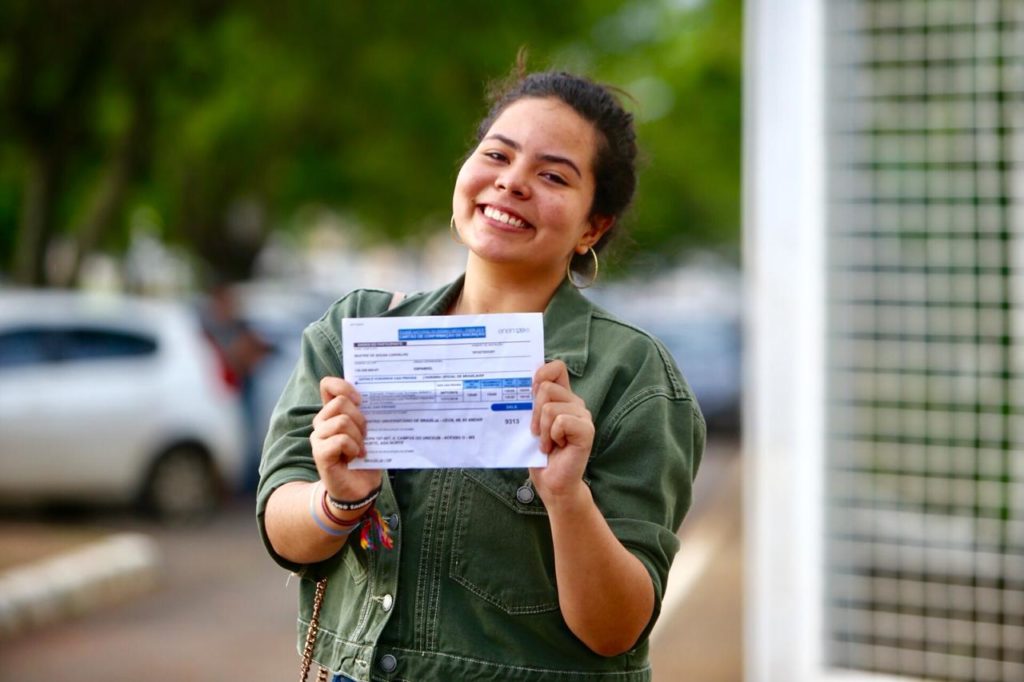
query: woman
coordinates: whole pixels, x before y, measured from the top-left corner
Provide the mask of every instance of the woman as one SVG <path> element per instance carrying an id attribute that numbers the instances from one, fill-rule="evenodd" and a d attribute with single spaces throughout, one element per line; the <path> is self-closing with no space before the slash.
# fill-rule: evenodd
<path id="1" fill-rule="evenodd" d="M 597 255 L 630 202 L 636 184 L 633 119 L 604 87 L 571 74 L 548 72 L 521 77 L 496 98 L 455 183 L 451 228 L 468 251 L 465 275 L 442 289 L 412 296 L 391 308 L 391 293 L 365 289 L 346 295 L 304 333 L 302 356 L 274 414 L 261 468 L 258 515 L 265 543 L 277 563 L 301 574 L 300 639 L 305 640 L 317 578 L 327 575 L 313 657 L 341 680 L 649 680 L 647 637 L 657 617 L 671 560 L 679 545 L 675 533 L 689 505 L 692 481 L 703 449 L 706 427 L 693 396 L 661 344 L 591 304 L 574 287 L 586 276 L 597 276 Z M 341 377 L 341 321 L 344 317 L 495 313 L 544 312 L 546 363 L 535 373 L 532 429 L 550 464 L 536 469 L 349 470 L 346 463 L 364 455 L 365 423 L 357 391 Z M 373 547 L 374 519 L 382 520 L 394 547 Z M 358 528 L 365 542 L 350 540 Z"/>

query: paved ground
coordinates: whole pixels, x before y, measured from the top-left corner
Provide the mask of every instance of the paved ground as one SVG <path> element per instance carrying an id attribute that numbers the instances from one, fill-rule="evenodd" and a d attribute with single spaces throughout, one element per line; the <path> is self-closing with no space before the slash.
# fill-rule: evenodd
<path id="1" fill-rule="evenodd" d="M 63 622 L 0 641 L 0 682 L 162 680 L 216 681 L 236 679 L 252 682 L 294 679 L 297 667 L 293 630 L 296 585 L 285 586 L 286 574 L 267 559 L 256 533 L 249 502 L 237 504 L 210 526 L 200 529 L 164 529 L 136 520 L 101 517 L 76 525 L 52 526 L 0 516 L 0 555 L 10 562 L 27 560 L 33 553 L 51 554 L 64 544 L 73 547 L 105 534 L 124 531 L 144 532 L 157 542 L 162 557 L 158 585 L 151 593 Z M 741 678 L 741 581 L 740 470 L 736 444 L 712 441 L 698 478 L 694 507 L 681 532 L 683 547 L 674 567 L 663 615 L 654 634 L 652 656 L 656 682 L 738 682 Z"/>
<path id="2" fill-rule="evenodd" d="M 163 529 L 139 522 L 97 519 L 93 523 L 111 532 L 143 530 L 158 542 L 162 559 L 158 587 L 151 593 L 61 624 L 53 625 L 0 642 L 0 679 L 4 682 L 58 681 L 97 682 L 184 680 L 197 682 L 236 679 L 252 682 L 293 679 L 298 669 L 293 633 L 296 584 L 285 588 L 285 573 L 268 560 L 257 536 L 250 503 L 238 504 L 211 525 L 200 529 Z"/>
<path id="3" fill-rule="evenodd" d="M 743 569 L 741 507 L 741 461 L 735 444 L 725 443 L 720 447 L 713 444 L 698 476 L 694 507 L 680 530 L 681 548 L 674 563 L 663 605 L 663 614 L 652 636 L 652 664 L 655 682 L 738 682 L 743 679 L 742 648 Z"/>

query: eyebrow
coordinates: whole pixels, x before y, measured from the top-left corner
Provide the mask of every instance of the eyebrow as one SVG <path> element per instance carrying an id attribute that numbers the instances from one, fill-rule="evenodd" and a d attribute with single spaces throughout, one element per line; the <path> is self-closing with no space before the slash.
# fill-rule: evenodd
<path id="1" fill-rule="evenodd" d="M 566 157 L 550 154 L 540 154 L 537 158 L 544 161 L 566 165 L 570 167 L 582 179 L 582 173 L 574 162 Z M 521 145 L 515 141 L 503 135 L 497 133 L 493 133 L 484 139 L 496 139 L 517 151 L 521 151 Z"/>

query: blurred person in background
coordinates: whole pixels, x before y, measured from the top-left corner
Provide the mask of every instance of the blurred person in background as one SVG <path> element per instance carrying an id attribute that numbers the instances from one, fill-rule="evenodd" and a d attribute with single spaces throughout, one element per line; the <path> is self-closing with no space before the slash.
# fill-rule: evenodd
<path id="1" fill-rule="evenodd" d="M 397 676 L 407 680 L 513 679 L 531 681 L 612 679 L 624 682 L 651 680 L 647 639 L 656 620 L 705 439 L 705 422 L 688 386 L 660 342 L 592 305 L 579 291 L 598 275 L 598 256 L 631 201 L 636 185 L 634 122 L 610 90 L 583 77 L 557 72 L 524 74 L 523 61 L 497 94 L 455 181 L 451 231 L 468 252 L 465 273 L 447 286 L 394 303 L 390 291 L 358 290 L 341 299 L 304 332 L 301 357 L 275 411 L 264 449 L 257 503 L 258 522 L 268 551 L 281 566 L 300 574 L 300 644 L 337 682 Z M 532 429 L 549 460 L 546 468 L 514 469 L 354 470 L 347 463 L 365 455 L 366 424 L 357 390 L 342 377 L 341 320 L 346 317 L 474 314 L 543 311 L 547 362 L 534 374 Z"/>
<path id="2" fill-rule="evenodd" d="M 221 357 L 225 370 L 229 375 L 226 380 L 238 389 L 242 405 L 245 429 L 245 463 L 242 489 L 250 493 L 256 489 L 261 446 L 257 434 L 261 432 L 258 427 L 254 381 L 254 375 L 258 367 L 271 351 L 271 346 L 245 320 L 241 314 L 236 296 L 229 283 L 225 281 L 213 281 L 201 306 L 200 317 L 204 332 L 210 338 Z"/>

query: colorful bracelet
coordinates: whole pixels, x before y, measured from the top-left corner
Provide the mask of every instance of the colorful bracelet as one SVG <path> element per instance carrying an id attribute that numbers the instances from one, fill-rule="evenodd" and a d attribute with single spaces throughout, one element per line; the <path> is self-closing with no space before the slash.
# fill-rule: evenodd
<path id="1" fill-rule="evenodd" d="M 331 510 L 327 501 L 329 496 L 325 488 L 319 496 L 321 503 L 321 508 L 326 518 L 335 524 L 346 528 L 357 525 L 361 522 L 364 515 L 362 514 L 354 519 L 348 520 L 343 519 L 335 515 Z"/>
<path id="2" fill-rule="evenodd" d="M 327 492 L 326 498 L 330 505 L 339 510 L 344 511 L 353 511 L 361 508 L 375 501 L 382 491 L 382 485 L 373 490 L 366 498 L 352 502 L 339 500 L 332 497 Z"/>
<path id="3" fill-rule="evenodd" d="M 350 527 L 342 530 L 336 530 L 329 527 L 320 519 L 316 513 L 315 502 L 316 492 L 321 482 L 315 483 L 310 495 L 309 508 L 310 514 L 317 526 L 326 533 L 334 537 L 345 537 L 352 533 L 361 524 L 357 522 Z"/>

